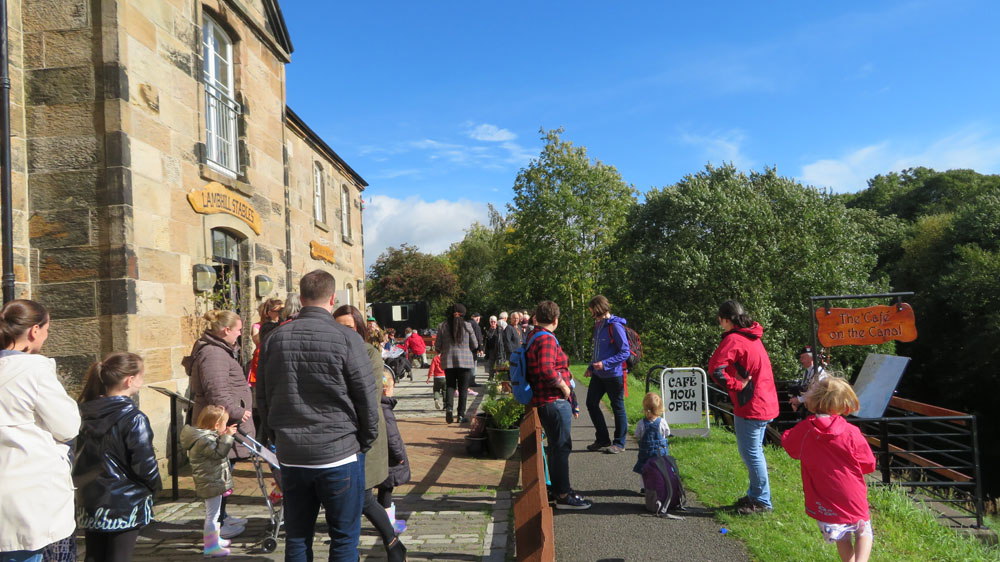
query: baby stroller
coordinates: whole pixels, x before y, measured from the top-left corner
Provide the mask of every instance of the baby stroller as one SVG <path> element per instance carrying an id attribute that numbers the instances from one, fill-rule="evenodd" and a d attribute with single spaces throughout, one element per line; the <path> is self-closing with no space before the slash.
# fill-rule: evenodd
<path id="1" fill-rule="evenodd" d="M 394 381 L 398 383 L 404 378 L 408 377 L 412 382 L 412 366 L 406 357 L 403 349 L 397 346 L 391 350 L 383 353 L 384 364 L 393 372 Z"/>
<path id="2" fill-rule="evenodd" d="M 271 473 L 279 487 L 281 487 L 280 468 L 277 457 L 272 451 L 239 428 L 236 440 L 243 444 L 251 454 L 250 458 L 253 464 L 259 486 L 269 511 L 270 524 L 268 534 L 260 543 L 261 552 L 272 553 L 277 547 L 277 538 L 283 522 L 283 507 L 273 501 L 267 490 L 264 475 L 264 464 L 269 465 Z"/>

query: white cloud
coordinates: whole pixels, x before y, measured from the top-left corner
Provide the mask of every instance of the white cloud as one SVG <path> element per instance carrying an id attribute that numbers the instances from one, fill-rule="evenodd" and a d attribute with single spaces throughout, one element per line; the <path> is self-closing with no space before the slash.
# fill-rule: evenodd
<path id="1" fill-rule="evenodd" d="M 464 236 L 464 231 L 476 221 L 484 223 L 488 220 L 487 203 L 461 199 L 457 201 L 442 200 L 427 202 L 415 196 L 401 199 L 376 194 L 366 205 L 364 213 L 365 266 L 366 270 L 386 248 L 406 243 L 418 247 L 422 252 L 436 254 L 446 250 L 452 243 L 460 241 Z"/>
<path id="2" fill-rule="evenodd" d="M 485 123 L 474 127 L 468 132 L 468 136 L 474 140 L 494 142 L 512 141 L 517 138 L 516 134 L 506 129 L 500 128 L 494 125 Z"/>
<path id="3" fill-rule="evenodd" d="M 737 128 L 723 132 L 717 132 L 707 135 L 698 135 L 686 133 L 682 134 L 681 141 L 686 144 L 701 147 L 709 161 L 718 164 L 725 162 L 732 162 L 737 168 L 744 169 L 752 167 L 754 162 L 742 152 L 742 146 L 746 137 L 745 133 Z"/>
<path id="4" fill-rule="evenodd" d="M 508 151 L 508 158 L 505 160 L 509 163 L 519 165 L 525 165 L 533 158 L 538 157 L 538 152 L 524 147 L 514 142 L 509 141 L 501 143 L 501 147 Z"/>
<path id="5" fill-rule="evenodd" d="M 981 173 L 997 173 L 1000 160 L 1000 139 L 981 130 L 970 128 L 944 137 L 924 147 L 900 146 L 904 143 L 886 140 L 855 150 L 835 159 L 823 159 L 804 165 L 799 177 L 805 183 L 820 187 L 829 187 L 838 192 L 851 192 L 866 188 L 867 180 L 877 175 L 921 166 L 942 170 L 962 168 L 975 170 Z"/>

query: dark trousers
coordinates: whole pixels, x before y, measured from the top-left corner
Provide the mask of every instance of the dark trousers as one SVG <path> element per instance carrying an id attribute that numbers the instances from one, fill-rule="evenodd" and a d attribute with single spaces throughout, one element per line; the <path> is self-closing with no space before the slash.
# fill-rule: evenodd
<path id="1" fill-rule="evenodd" d="M 604 378 L 592 376 L 588 389 L 586 404 L 590 417 L 595 428 L 595 441 L 601 444 L 613 444 L 624 449 L 628 424 L 624 401 L 624 377 Z M 613 442 L 609 436 L 608 429 L 603 413 L 600 408 L 600 401 L 606 393 L 609 398 L 615 423 L 614 437 Z"/>
<path id="2" fill-rule="evenodd" d="M 286 541 L 285 561 L 302 562 L 313 560 L 312 547 L 316 522 L 320 506 L 324 507 L 329 535 L 331 539 L 329 561 L 356 562 L 359 558 L 358 547 L 360 536 L 360 523 L 365 495 L 364 474 L 364 455 L 358 453 L 359 461 L 333 468 L 315 469 L 281 466 L 284 498 Z"/>
<path id="3" fill-rule="evenodd" d="M 85 562 L 127 562 L 131 560 L 137 538 L 141 528 L 135 528 L 130 530 L 115 532 L 102 532 L 90 530 L 85 531 Z"/>
<path id="4" fill-rule="evenodd" d="M 370 491 L 365 491 L 363 509 L 363 514 L 375 528 L 379 535 L 384 545 L 389 545 L 395 537 L 395 532 L 392 521 L 390 521 L 386 510 L 377 501 L 374 494 Z"/>
<path id="5" fill-rule="evenodd" d="M 555 495 L 561 496 L 571 491 L 569 472 L 569 458 L 572 448 L 571 430 L 572 414 L 572 408 L 568 400 L 560 399 L 537 408 L 539 418 L 547 439 L 547 445 L 546 449 L 551 489 Z"/>
<path id="6" fill-rule="evenodd" d="M 392 504 L 392 497 L 393 487 L 384 487 L 380 486 L 376 489 L 378 490 L 377 497 L 378 502 L 383 508 L 388 509 Z"/>
<path id="7" fill-rule="evenodd" d="M 446 388 L 444 402 L 446 412 L 452 412 L 454 390 L 458 388 L 458 415 L 465 416 L 467 404 L 467 394 L 470 374 L 472 370 L 467 368 L 450 368 L 445 370 Z"/>

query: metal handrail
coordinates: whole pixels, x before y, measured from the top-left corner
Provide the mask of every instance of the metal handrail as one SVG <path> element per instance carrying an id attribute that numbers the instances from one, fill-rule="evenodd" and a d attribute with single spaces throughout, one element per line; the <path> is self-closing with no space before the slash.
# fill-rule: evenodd
<path id="1" fill-rule="evenodd" d="M 946 416 L 923 416 L 916 413 L 903 416 L 885 416 L 874 418 L 845 418 L 848 422 L 860 427 L 865 435 L 878 439 L 878 446 L 872 445 L 882 482 L 886 484 L 893 483 L 910 488 L 954 490 L 960 499 L 944 498 L 941 502 L 972 505 L 970 516 L 947 516 L 951 519 L 975 519 L 975 527 L 982 527 L 984 510 L 981 469 L 979 460 L 977 419 L 972 415 Z M 733 415 L 731 403 L 727 400 L 721 406 L 709 400 L 709 408 L 725 422 L 725 415 Z M 954 480 L 937 471 L 959 472 L 970 480 Z M 728 392 L 713 383 L 707 388 L 718 396 L 728 396 Z M 924 430 L 914 424 L 947 428 L 941 433 Z M 907 473 L 916 473 L 918 480 L 903 477 Z M 913 463 L 926 460 L 931 466 Z M 949 448 L 932 448 L 939 443 Z M 962 421 L 963 426 L 948 422 Z"/>

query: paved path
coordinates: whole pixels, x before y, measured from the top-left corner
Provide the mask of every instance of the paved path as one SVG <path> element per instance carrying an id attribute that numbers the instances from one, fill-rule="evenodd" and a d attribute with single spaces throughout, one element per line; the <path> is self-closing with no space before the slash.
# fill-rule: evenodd
<path id="1" fill-rule="evenodd" d="M 406 444 L 411 466 L 412 482 L 396 489 L 394 494 L 398 518 L 406 519 L 409 528 L 401 536 L 410 561 L 433 560 L 502 562 L 513 549 L 512 525 L 508 521 L 511 503 L 509 490 L 518 483 L 518 462 L 468 458 L 463 439 L 469 428 L 446 424 L 440 411 L 435 411 L 430 384 L 425 384 L 425 369 L 414 371 L 414 382 L 406 381 L 397 386 L 399 429 Z M 201 560 L 201 532 L 204 514 L 203 502 L 195 498 L 189 470 L 185 469 L 180 484 L 182 497 L 175 502 L 169 500 L 169 492 L 155 505 L 156 522 L 144 529 L 138 541 L 134 561 L 170 561 Z M 262 554 L 255 546 L 267 535 L 268 512 L 250 462 L 237 463 L 235 473 L 236 489 L 228 501 L 230 514 L 249 519 L 246 532 L 234 540 L 230 560 L 283 560 L 284 535 L 279 536 L 278 551 Z M 380 540 L 369 523 L 362 519 L 361 560 L 382 560 L 386 557 Z M 314 552 L 318 559 L 326 559 L 328 540 L 322 513 L 318 521 Z M 470 398 L 470 411 L 482 400 Z M 170 486 L 169 476 L 165 475 L 164 485 Z M 82 560 L 83 538 L 79 542 Z M 486 379 L 480 370 L 479 380 Z"/>
<path id="2" fill-rule="evenodd" d="M 721 533 L 711 511 L 698 504 L 692 494 L 688 492 L 689 509 L 683 521 L 656 517 L 645 510 L 643 497 L 639 495 L 640 479 L 632 470 L 637 458 L 636 443 L 630 434 L 625 453 L 614 455 L 587 451 L 586 446 L 594 441 L 594 429 L 584 406 L 581 415 L 573 424 L 573 452 L 570 457 L 571 482 L 574 489 L 594 502 L 594 507 L 585 511 L 554 511 L 554 524 L 557 560 L 602 561 L 600 562 L 653 560 L 664 561 L 715 561 L 736 562 L 750 560 L 741 543 Z M 585 400 L 586 388 L 578 389 L 580 399 Z M 606 412 L 606 420 L 613 425 L 610 413 Z M 683 459 L 678 459 L 683 474 Z"/>

